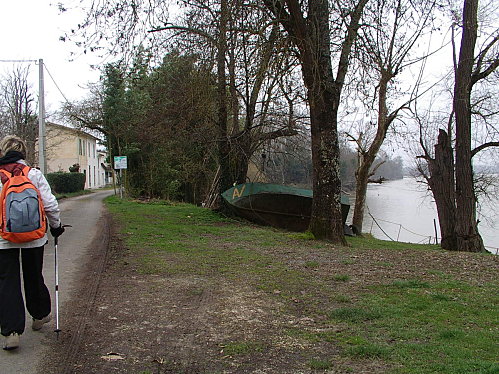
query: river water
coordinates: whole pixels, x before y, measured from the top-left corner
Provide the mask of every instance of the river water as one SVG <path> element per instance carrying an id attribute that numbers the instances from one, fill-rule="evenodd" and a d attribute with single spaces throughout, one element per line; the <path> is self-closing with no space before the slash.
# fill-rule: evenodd
<path id="1" fill-rule="evenodd" d="M 438 223 L 438 217 L 433 197 L 424 184 L 418 183 L 413 177 L 405 177 L 404 179 L 386 182 L 382 184 L 369 184 L 366 201 L 367 207 L 364 219 L 363 232 L 370 232 L 377 238 L 387 240 L 394 239 L 402 242 L 421 243 L 435 243 L 435 232 L 434 219 L 436 223 L 438 241 L 440 238 L 440 231 Z M 481 208 L 479 230 L 487 250 L 495 254 L 499 252 L 499 198 L 493 201 L 484 201 Z M 350 214 L 353 214 L 353 198 Z M 352 222 L 350 217 L 348 222 Z"/>

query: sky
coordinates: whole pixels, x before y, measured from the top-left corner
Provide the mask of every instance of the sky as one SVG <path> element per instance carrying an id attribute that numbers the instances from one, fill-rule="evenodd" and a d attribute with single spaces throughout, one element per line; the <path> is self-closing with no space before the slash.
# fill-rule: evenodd
<path id="1" fill-rule="evenodd" d="M 0 60 L 36 60 L 43 59 L 46 69 L 44 75 L 45 97 L 46 109 L 48 114 L 58 109 L 61 103 L 65 101 L 64 95 L 69 101 L 81 99 L 87 94 L 86 83 L 99 81 L 99 72 L 91 69 L 90 65 L 99 63 L 97 56 L 78 56 L 72 61 L 71 51 L 75 51 L 74 46 L 68 42 L 59 41 L 60 36 L 81 22 L 81 16 L 70 12 L 59 13 L 56 1 L 48 0 L 4 0 L 1 5 L 0 18 Z M 38 64 L 30 63 L 30 80 L 37 97 L 39 84 L 38 73 Z M 12 71 L 14 63 L 0 62 L 0 74 L 4 75 Z M 56 84 L 52 81 L 51 74 Z"/>

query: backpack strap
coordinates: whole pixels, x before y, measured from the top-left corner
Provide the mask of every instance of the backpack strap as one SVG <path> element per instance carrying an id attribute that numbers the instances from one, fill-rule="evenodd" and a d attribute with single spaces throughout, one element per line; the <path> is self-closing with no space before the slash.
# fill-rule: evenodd
<path id="1" fill-rule="evenodd" d="M 5 184 L 8 180 L 11 177 L 19 175 L 23 175 L 27 177 L 30 169 L 32 169 L 28 166 L 23 164 L 17 163 L 12 163 L 8 164 L 5 164 L 0 166 L 0 176 L 2 184 Z"/>
<path id="2" fill-rule="evenodd" d="M 31 169 L 32 168 L 26 165 L 23 165 L 25 166 L 21 169 L 21 173 L 25 176 L 28 177 L 28 174 Z"/>
<path id="3" fill-rule="evenodd" d="M 12 172 L 2 167 L 0 167 L 0 176 L 2 184 L 5 185 L 11 176 L 13 176 Z"/>

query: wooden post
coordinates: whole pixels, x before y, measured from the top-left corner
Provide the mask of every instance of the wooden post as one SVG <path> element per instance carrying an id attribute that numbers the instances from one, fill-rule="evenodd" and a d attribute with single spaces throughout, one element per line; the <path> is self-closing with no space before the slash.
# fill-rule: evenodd
<path id="1" fill-rule="evenodd" d="M 435 244 L 438 245 L 438 235 L 437 230 L 436 219 L 433 220 L 434 225 L 435 235 Z"/>

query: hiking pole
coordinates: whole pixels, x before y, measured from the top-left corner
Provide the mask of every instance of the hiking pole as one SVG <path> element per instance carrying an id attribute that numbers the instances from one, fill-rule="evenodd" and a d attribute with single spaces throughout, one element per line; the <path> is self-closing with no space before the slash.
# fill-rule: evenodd
<path id="1" fill-rule="evenodd" d="M 56 309 L 55 313 L 56 319 L 56 328 L 54 331 L 57 335 L 57 340 L 59 337 L 59 332 L 60 334 L 61 330 L 59 327 L 59 285 L 58 258 L 58 236 L 54 238 L 54 255 L 55 261 L 54 259 L 55 267 L 55 299 Z M 70 225 L 64 225 L 61 227 L 73 227 Z"/>
<path id="2" fill-rule="evenodd" d="M 55 297 L 56 309 L 55 313 L 56 319 L 56 328 L 54 331 L 57 335 L 57 339 L 58 341 L 60 331 L 61 331 L 59 327 L 59 300 L 58 296 L 59 286 L 58 275 L 59 277 L 58 270 L 58 237 L 54 237 L 54 244 L 55 244 L 54 248 L 55 262 Z"/>

